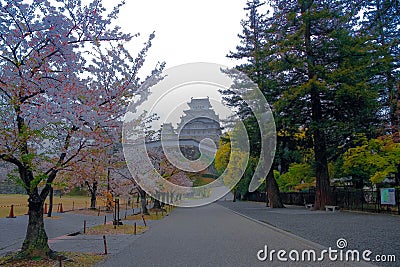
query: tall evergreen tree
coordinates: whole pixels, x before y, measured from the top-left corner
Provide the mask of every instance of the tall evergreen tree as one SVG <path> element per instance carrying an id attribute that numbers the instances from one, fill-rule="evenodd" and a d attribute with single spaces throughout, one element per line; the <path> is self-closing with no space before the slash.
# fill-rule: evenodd
<path id="1" fill-rule="evenodd" d="M 400 49 L 400 44 L 399 40 L 400 32 L 400 2 L 397 0 L 369 0 L 367 1 L 361 1 L 361 6 L 364 11 L 364 17 L 362 21 L 362 26 L 360 30 L 361 34 L 366 34 L 369 38 L 369 42 L 374 45 L 371 56 L 375 58 L 375 64 L 378 72 L 371 80 L 371 86 L 378 86 L 380 92 L 379 99 L 382 104 L 382 109 L 381 114 L 384 120 L 386 131 L 393 135 L 393 140 L 400 143 Z"/>
<path id="2" fill-rule="evenodd" d="M 246 4 L 247 17 L 241 23 L 243 29 L 242 34 L 239 34 L 240 39 L 240 44 L 236 47 L 236 51 L 228 53 L 228 57 L 240 60 L 246 60 L 246 62 L 237 66 L 237 69 L 243 72 L 257 84 L 259 88 L 263 93 L 269 103 L 274 100 L 275 94 L 273 90 L 275 88 L 273 79 L 270 79 L 270 73 L 268 70 L 268 56 L 265 52 L 264 47 L 267 40 L 267 32 L 265 28 L 266 24 L 266 15 L 260 12 L 259 8 L 265 4 L 257 0 L 249 0 Z M 238 96 L 229 91 L 225 91 L 226 96 L 225 99 L 229 105 L 239 108 L 239 115 L 244 121 L 250 137 L 251 153 L 253 157 L 257 157 L 261 149 L 261 137 L 257 121 L 251 111 L 243 100 Z M 275 208 L 279 208 L 284 207 L 279 195 L 279 187 L 274 177 L 273 168 L 271 168 L 266 178 L 266 189 L 268 198 L 269 206 Z"/>
<path id="3" fill-rule="evenodd" d="M 335 148 L 361 126 L 367 129 L 374 118 L 376 108 L 374 101 L 376 96 L 367 82 L 369 77 L 367 74 L 371 64 L 363 40 L 351 33 L 351 19 L 355 10 L 351 3 L 344 1 L 328 1 L 298 0 L 284 1 L 276 0 L 269 2 L 274 9 L 273 17 L 268 22 L 270 31 L 275 34 L 276 39 L 266 44 L 265 50 L 274 52 L 276 61 L 270 65 L 275 69 L 275 76 L 278 81 L 278 88 L 281 94 L 275 106 L 278 115 L 284 118 L 285 124 L 295 130 L 303 127 L 312 138 L 315 161 L 316 189 L 315 209 L 321 209 L 332 202 L 332 197 L 328 169 L 328 159 L 331 154 L 330 148 Z"/>

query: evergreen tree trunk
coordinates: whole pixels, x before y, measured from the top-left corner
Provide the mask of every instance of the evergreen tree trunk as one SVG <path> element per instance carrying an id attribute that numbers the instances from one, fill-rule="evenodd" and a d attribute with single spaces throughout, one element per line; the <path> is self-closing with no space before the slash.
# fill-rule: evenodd
<path id="1" fill-rule="evenodd" d="M 268 173 L 267 177 L 266 178 L 266 192 L 268 197 L 269 207 L 272 208 L 284 208 L 284 206 L 280 197 L 278 184 L 277 183 L 274 177 L 273 169 L 271 168 Z"/>
<path id="2" fill-rule="evenodd" d="M 29 220 L 25 239 L 22 246 L 21 252 L 21 256 L 30 258 L 35 257 L 44 257 L 42 258 L 50 257 L 52 252 L 48 245 L 48 238 L 44 227 L 43 212 L 43 207 L 44 201 L 38 193 L 37 187 L 29 194 L 28 205 L 28 214 Z"/>
<path id="3" fill-rule="evenodd" d="M 332 204 L 332 194 L 330 186 L 330 182 L 328 170 L 327 152 L 326 143 L 326 139 L 324 131 L 317 126 L 313 129 L 314 145 L 313 143 L 314 149 L 316 168 L 316 197 L 314 205 L 314 209 L 324 209 L 326 205 Z M 322 118 L 321 113 L 321 104 L 318 91 L 317 90 L 314 85 L 311 91 L 312 113 L 312 117 L 313 121 L 317 123 L 317 125 L 321 122 Z"/>
<path id="4" fill-rule="evenodd" d="M 50 187 L 49 198 L 49 207 L 48 211 L 47 216 L 50 217 L 52 216 L 53 200 L 54 192 L 53 187 Z"/>
<path id="5" fill-rule="evenodd" d="M 315 72 L 316 67 L 315 64 L 316 59 L 315 59 L 311 43 L 311 23 L 310 18 L 306 15 L 304 15 L 304 22 L 305 28 L 304 37 L 308 69 L 307 70 L 308 81 L 310 85 L 311 111 L 311 119 L 312 127 L 311 131 L 313 134 L 314 142 L 313 147 L 315 156 L 316 168 L 316 197 L 314 205 L 314 209 L 324 209 L 325 205 L 331 204 L 332 200 L 330 187 L 330 183 L 328 169 L 326 139 L 325 133 L 323 127 L 323 119 L 321 98 L 318 86 L 317 85 L 317 75 Z M 302 13 L 308 12 L 312 2 L 306 2 L 302 7 Z"/>
<path id="6" fill-rule="evenodd" d="M 392 130 L 393 140 L 396 143 L 400 143 L 400 82 L 398 85 L 397 83 L 397 87 L 392 98 L 391 113 L 392 114 L 391 119 Z"/>

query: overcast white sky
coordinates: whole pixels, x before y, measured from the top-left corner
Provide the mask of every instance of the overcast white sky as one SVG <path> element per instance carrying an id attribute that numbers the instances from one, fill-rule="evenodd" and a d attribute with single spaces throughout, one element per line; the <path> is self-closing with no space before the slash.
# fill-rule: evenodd
<path id="1" fill-rule="evenodd" d="M 242 8 L 246 7 L 246 0 L 127 0 L 119 15 L 117 22 L 124 32 L 128 32 L 132 34 L 139 32 L 141 37 L 132 41 L 129 48 L 132 53 L 136 53 L 140 49 L 151 33 L 155 31 L 155 39 L 146 59 L 145 65 L 140 76 L 143 77 L 150 74 L 150 72 L 158 62 L 166 61 L 166 70 L 185 63 L 205 62 L 218 64 L 230 67 L 240 64 L 237 60 L 233 60 L 226 57 L 229 52 L 235 50 L 240 41 L 237 35 L 242 32 L 241 20 L 245 18 L 246 11 Z M 186 104 L 193 97 L 210 97 L 213 107 L 219 115 L 224 116 L 222 109 L 217 106 L 221 102 L 217 86 L 209 90 L 203 85 L 202 91 L 189 86 L 179 89 L 179 93 L 171 93 L 161 101 L 151 110 L 160 116 L 160 120 L 154 123 L 158 125 L 167 121 L 176 124 L 183 110 L 189 108 Z M 113 1 L 103 1 L 107 8 L 114 5 Z M 142 108 L 148 109 L 153 103 L 145 103 Z"/>
<path id="2" fill-rule="evenodd" d="M 237 34 L 241 32 L 240 20 L 245 17 L 244 7 L 247 0 L 145 0 L 127 0 L 125 5 L 122 9 L 118 21 L 123 30 L 132 33 L 140 32 L 142 36 L 139 43 L 133 42 L 131 51 L 137 51 L 139 44 L 143 43 L 149 34 L 155 31 L 156 36 L 146 61 L 146 70 L 150 70 L 159 61 L 165 61 L 167 68 L 186 63 L 195 62 L 205 62 L 216 63 L 232 67 L 238 63 L 232 60 L 225 57 L 230 50 L 234 50 L 239 41 Z M 103 1 L 108 5 L 115 1 Z"/>

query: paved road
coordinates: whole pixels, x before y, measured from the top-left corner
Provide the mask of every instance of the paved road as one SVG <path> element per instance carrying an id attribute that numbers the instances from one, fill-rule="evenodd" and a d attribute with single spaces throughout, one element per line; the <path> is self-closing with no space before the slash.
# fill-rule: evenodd
<path id="1" fill-rule="evenodd" d="M 301 251 L 308 249 L 314 249 L 320 252 L 323 248 L 319 245 L 274 228 L 239 215 L 226 208 L 214 203 L 203 207 L 195 208 L 180 208 L 176 209 L 160 223 L 153 226 L 151 230 L 147 232 L 137 239 L 132 241 L 128 246 L 119 253 L 110 257 L 98 266 L 268 266 L 288 266 L 288 263 L 279 263 L 275 257 L 273 262 L 268 261 L 262 262 L 257 259 L 257 252 L 267 245 L 269 250 L 274 249 L 296 250 Z M 344 263 L 325 262 L 321 263 L 304 262 L 295 264 L 292 262 L 289 266 L 346 266 Z"/>
<path id="2" fill-rule="evenodd" d="M 327 247 L 334 247 L 338 238 L 346 238 L 349 249 L 356 249 L 363 251 L 367 249 L 373 251 L 374 254 L 395 255 L 398 261 L 394 263 L 381 263 L 380 266 L 400 266 L 400 216 L 396 215 L 377 214 L 354 212 L 337 212 L 313 211 L 309 210 L 304 207 L 294 206 L 288 206 L 284 209 L 273 209 L 265 207 L 265 203 L 249 202 L 246 201 L 228 202 L 221 201 L 219 204 L 240 213 L 279 228 Z"/>

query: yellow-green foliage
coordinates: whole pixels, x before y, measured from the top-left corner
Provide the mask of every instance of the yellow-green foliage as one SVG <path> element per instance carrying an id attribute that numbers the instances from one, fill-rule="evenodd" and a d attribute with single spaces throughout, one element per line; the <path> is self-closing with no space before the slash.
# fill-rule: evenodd
<path id="1" fill-rule="evenodd" d="M 249 157 L 249 153 L 245 151 L 231 150 L 231 144 L 229 141 L 229 136 L 230 135 L 226 134 L 225 138 L 220 141 L 219 148 L 216 154 L 215 161 L 215 167 L 218 173 L 221 174 L 223 173 L 223 177 L 224 185 L 229 186 L 227 187 L 233 188 L 237 183 L 244 173 Z"/>
<path id="2" fill-rule="evenodd" d="M 396 173 L 398 166 L 400 163 L 400 143 L 394 143 L 391 136 L 386 136 L 376 139 L 367 140 L 366 138 L 361 139 L 360 145 L 354 148 L 350 148 L 343 156 L 344 160 L 343 167 L 345 173 L 364 180 L 368 179 L 374 184 L 382 182 L 390 173 Z"/>
<path id="3" fill-rule="evenodd" d="M 289 171 L 277 177 L 277 181 L 281 191 L 297 191 L 301 190 L 306 189 L 312 186 L 315 186 L 315 176 L 314 171 L 311 165 L 306 163 L 292 163 L 289 168 Z"/>
<path id="4" fill-rule="evenodd" d="M 230 152 L 230 142 L 226 141 L 225 141 L 221 139 L 219 143 L 219 147 L 216 153 L 215 160 L 215 167 L 218 173 L 218 174 L 222 174 L 225 170 L 229 162 Z M 226 137 L 229 138 L 228 134 Z"/>

